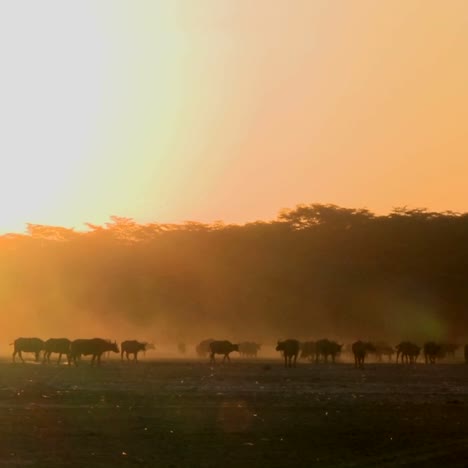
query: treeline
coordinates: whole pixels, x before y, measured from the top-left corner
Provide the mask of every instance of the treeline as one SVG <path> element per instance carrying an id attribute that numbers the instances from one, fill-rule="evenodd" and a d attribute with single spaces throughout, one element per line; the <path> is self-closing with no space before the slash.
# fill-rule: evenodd
<path id="1" fill-rule="evenodd" d="M 0 237 L 0 294 L 4 330 L 9 322 L 43 324 L 44 332 L 84 332 L 83 327 L 93 321 L 105 327 L 114 324 L 150 329 L 161 340 L 195 340 L 211 336 L 253 340 L 294 336 L 300 338 L 327 337 L 388 339 L 438 339 L 465 340 L 468 336 L 468 213 L 432 212 L 422 209 L 396 209 L 386 216 L 378 216 L 365 209 L 351 209 L 330 205 L 310 204 L 281 211 L 276 220 L 239 225 L 188 223 L 180 224 L 137 223 L 129 218 L 112 217 L 110 222 L 100 226 L 89 224 L 86 233 L 56 226 L 28 225 L 28 235 L 11 234 Z"/>

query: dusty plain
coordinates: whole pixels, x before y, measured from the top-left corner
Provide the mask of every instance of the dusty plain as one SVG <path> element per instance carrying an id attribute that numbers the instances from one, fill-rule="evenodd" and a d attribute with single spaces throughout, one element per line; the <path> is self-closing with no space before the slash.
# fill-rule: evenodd
<path id="1" fill-rule="evenodd" d="M 77 367 L 38 364 L 31 362 L 12 364 L 8 357 L 0 361 L 0 466 L 79 467 L 135 466 L 162 467 L 319 467 L 468 466 L 468 366 L 461 362 L 436 365 L 404 365 L 371 363 L 363 370 L 357 370 L 349 363 L 315 365 L 301 360 L 296 369 L 285 369 L 280 359 L 243 359 L 234 357 L 230 365 L 209 365 L 207 361 L 196 359 L 144 359 L 136 365 L 115 359 L 106 359 L 100 368 L 91 367 L 86 359 Z"/>

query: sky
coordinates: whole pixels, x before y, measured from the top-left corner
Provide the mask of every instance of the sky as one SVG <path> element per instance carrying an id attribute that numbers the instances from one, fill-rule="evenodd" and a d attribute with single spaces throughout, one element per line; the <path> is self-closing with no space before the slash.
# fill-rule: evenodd
<path id="1" fill-rule="evenodd" d="M 84 222 L 103 223 L 112 215 L 132 217 L 139 221 L 180 222 L 186 220 L 240 222 L 274 218 L 280 209 L 302 203 L 332 203 L 349 207 L 366 207 L 380 214 L 402 205 L 440 210 L 468 211 L 468 1 L 459 0 L 146 0 L 23 1 L 0 2 L 0 232 L 23 231 L 27 222 L 83 228 Z"/>

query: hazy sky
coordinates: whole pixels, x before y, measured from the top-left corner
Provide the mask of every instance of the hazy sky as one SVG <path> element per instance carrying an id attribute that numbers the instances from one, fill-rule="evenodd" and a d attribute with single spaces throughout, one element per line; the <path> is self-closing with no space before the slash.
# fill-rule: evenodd
<path id="1" fill-rule="evenodd" d="M 237 222 L 274 217 L 279 209 L 303 202 L 320 202 L 385 211 L 402 205 L 468 211 L 468 2 L 464 0 L 171 0 L 43 1 L 2 2 L 0 6 L 0 231 L 23 229 L 25 221 L 81 227 L 84 221 L 105 222 L 110 214 L 134 217 L 140 221 L 223 220 Z"/>

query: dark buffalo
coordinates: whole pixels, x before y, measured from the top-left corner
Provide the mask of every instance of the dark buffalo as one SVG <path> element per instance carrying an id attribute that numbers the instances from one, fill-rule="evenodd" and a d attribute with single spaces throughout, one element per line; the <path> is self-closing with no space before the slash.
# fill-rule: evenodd
<path id="1" fill-rule="evenodd" d="M 210 338 L 202 341 L 196 346 L 196 352 L 199 357 L 204 358 L 210 353 L 210 344 L 216 340 Z"/>
<path id="2" fill-rule="evenodd" d="M 220 341 L 212 341 L 210 344 L 210 362 L 215 363 L 215 354 L 223 355 L 223 364 L 227 360 L 230 362 L 229 354 L 234 351 L 239 351 L 239 345 L 231 343 L 232 342 L 225 340 Z"/>
<path id="3" fill-rule="evenodd" d="M 13 362 L 15 362 L 16 355 L 18 354 L 23 363 L 24 361 L 22 356 L 22 352 L 34 353 L 36 362 L 40 361 L 39 360 L 40 354 L 44 349 L 45 344 L 43 340 L 38 338 L 18 338 L 12 343 L 14 346 L 13 358 Z"/>
<path id="4" fill-rule="evenodd" d="M 368 342 L 364 342 L 359 340 L 359 341 L 353 343 L 352 346 L 353 356 L 354 354 L 355 366 L 357 368 L 363 368 L 365 359 L 368 353 L 375 352 L 375 347 L 372 343 Z"/>
<path id="5" fill-rule="evenodd" d="M 396 362 L 398 363 L 399 358 L 401 357 L 401 363 L 411 363 L 411 364 L 415 363 L 420 353 L 421 349 L 417 344 L 406 341 L 399 343 L 396 347 L 397 353 Z"/>
<path id="6" fill-rule="evenodd" d="M 121 360 L 123 360 L 124 352 L 128 361 L 130 356 L 128 355 L 133 354 L 135 363 L 138 359 L 137 358 L 138 353 L 141 351 L 145 352 L 148 348 L 148 343 L 144 342 L 139 342 L 135 340 L 129 340 L 121 342 Z"/>
<path id="7" fill-rule="evenodd" d="M 69 358 L 71 341 L 66 338 L 52 338 L 45 341 L 44 351 L 45 349 L 44 357 L 44 361 L 50 363 L 50 357 L 53 352 L 59 354 L 57 364 L 60 364 L 63 353 Z"/>
<path id="8" fill-rule="evenodd" d="M 375 349 L 374 353 L 378 361 L 381 362 L 383 356 L 387 356 L 388 360 L 388 361 L 392 361 L 392 357 L 395 353 L 395 349 L 392 346 L 385 342 L 381 341 L 373 343 Z"/>
<path id="9" fill-rule="evenodd" d="M 281 351 L 284 357 L 285 367 L 296 367 L 296 363 L 300 348 L 300 344 L 298 340 L 294 339 L 288 339 L 284 341 L 278 341 L 276 348 L 276 351 Z"/>
<path id="10" fill-rule="evenodd" d="M 300 343 L 300 352 L 301 350 L 300 358 L 303 358 L 308 359 L 311 361 L 315 359 L 316 355 L 316 342 L 312 341 L 306 341 L 308 342 L 304 342 Z"/>
<path id="11" fill-rule="evenodd" d="M 110 350 L 116 353 L 119 353 L 119 349 L 117 343 L 99 338 L 95 338 L 93 339 L 77 339 L 72 342 L 70 348 L 70 358 L 77 366 L 77 360 L 83 355 L 91 355 L 92 357 L 91 365 L 94 365 L 97 358 L 97 364 L 101 365 L 101 355 Z"/>
<path id="12" fill-rule="evenodd" d="M 239 344 L 239 352 L 242 357 L 252 357 L 256 358 L 259 350 L 260 350 L 261 346 L 261 345 L 254 342 L 243 342 Z"/>
<path id="13" fill-rule="evenodd" d="M 336 357 L 341 351 L 343 345 L 338 344 L 337 342 L 326 339 L 323 339 L 316 342 L 316 362 L 318 363 L 321 357 L 323 357 L 324 362 L 328 362 L 329 355 L 332 359 L 332 362 L 335 363 Z"/>
<path id="14" fill-rule="evenodd" d="M 423 350 L 425 359 L 425 363 L 435 364 L 436 360 L 445 357 L 445 351 L 442 345 L 434 342 L 426 342 L 423 347 Z"/>

